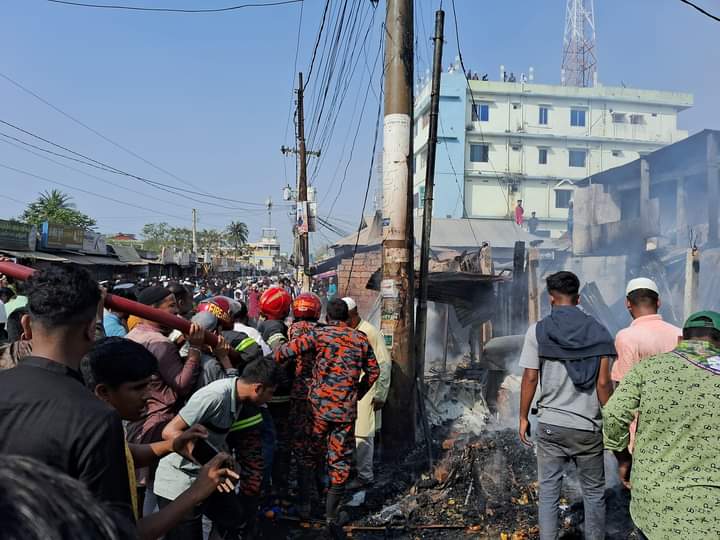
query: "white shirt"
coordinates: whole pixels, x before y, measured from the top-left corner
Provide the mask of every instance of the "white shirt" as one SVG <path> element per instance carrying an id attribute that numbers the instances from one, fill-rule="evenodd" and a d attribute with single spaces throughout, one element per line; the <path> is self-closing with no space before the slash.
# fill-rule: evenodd
<path id="1" fill-rule="evenodd" d="M 243 332 L 256 341 L 261 348 L 264 356 L 272 355 L 272 350 L 265 341 L 262 337 L 258 330 L 250 326 L 235 322 L 233 330 L 239 332 Z"/>
<path id="2" fill-rule="evenodd" d="M 3 324 L 7 322 L 7 316 L 4 303 L 0 300 L 0 324 Z"/>

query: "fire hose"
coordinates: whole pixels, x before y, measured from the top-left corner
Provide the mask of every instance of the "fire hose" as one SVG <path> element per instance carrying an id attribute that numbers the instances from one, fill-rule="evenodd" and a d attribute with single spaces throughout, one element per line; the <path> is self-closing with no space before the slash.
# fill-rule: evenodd
<path id="1" fill-rule="evenodd" d="M 163 325 L 165 327 L 175 329 L 188 334 L 191 326 L 190 322 L 180 317 L 152 307 L 108 293 L 105 298 L 104 303 L 105 307 Z M 22 281 L 27 280 L 36 270 L 30 267 L 7 261 L 0 261 L 0 273 Z M 217 345 L 218 339 L 216 335 L 205 331 L 205 343 L 213 347 Z"/>

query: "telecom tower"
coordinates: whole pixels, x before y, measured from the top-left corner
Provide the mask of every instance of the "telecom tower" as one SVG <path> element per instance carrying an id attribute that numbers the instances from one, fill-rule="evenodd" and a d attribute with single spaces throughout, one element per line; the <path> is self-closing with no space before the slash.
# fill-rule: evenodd
<path id="1" fill-rule="evenodd" d="M 594 0 L 567 0 L 563 58 L 561 76 L 562 86 L 590 87 L 597 85 L 597 67 L 595 21 L 594 16 Z"/>

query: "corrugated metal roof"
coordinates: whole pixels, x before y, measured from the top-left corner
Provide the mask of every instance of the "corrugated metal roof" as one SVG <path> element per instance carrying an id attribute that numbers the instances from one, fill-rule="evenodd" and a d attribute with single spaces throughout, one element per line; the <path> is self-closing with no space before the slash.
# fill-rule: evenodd
<path id="1" fill-rule="evenodd" d="M 33 259 L 54 262 L 68 262 L 68 259 L 63 257 L 48 253 L 33 251 L 20 251 L 6 250 L 2 249 L 0 253 L 21 259 Z"/>
<path id="2" fill-rule="evenodd" d="M 137 252 L 134 247 L 130 246 L 113 245 L 112 248 L 120 261 L 126 263 L 145 263 Z"/>
<path id="3" fill-rule="evenodd" d="M 531 234 L 510 220 L 476 219 L 432 219 L 431 244 L 433 249 L 445 248 L 450 249 L 479 248 L 486 241 L 491 247 L 504 248 L 513 248 L 516 241 L 524 241 L 528 246 L 532 242 L 540 242 L 539 247 L 543 249 L 556 249 L 564 247 L 562 243 L 555 239 L 539 237 Z M 416 221 L 414 231 L 416 242 L 419 246 L 422 232 L 422 221 Z"/>

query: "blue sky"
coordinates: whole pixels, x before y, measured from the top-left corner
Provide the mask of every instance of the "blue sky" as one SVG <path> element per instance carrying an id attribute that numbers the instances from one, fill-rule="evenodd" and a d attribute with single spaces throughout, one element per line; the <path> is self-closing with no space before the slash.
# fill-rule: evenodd
<path id="1" fill-rule="evenodd" d="M 59 6 L 42 0 L 5 0 L 0 8 L 0 71 L 118 143 L 207 192 L 232 199 L 260 203 L 270 195 L 277 204 L 272 218 L 288 248 L 290 221 L 280 199 L 283 185 L 294 182 L 294 160 L 281 156 L 280 145 L 293 143 L 293 127 L 287 130 L 301 4 L 201 15 L 124 12 Z M 681 116 L 680 125 L 691 132 L 720 126 L 717 89 L 720 85 L 720 26 L 676 0 L 596 0 L 600 80 L 604 84 L 692 92 L 695 96 L 695 107 Z M 60 186 L 73 196 L 78 208 L 96 218 L 101 232 L 139 232 L 145 222 L 167 221 L 176 226 L 190 226 L 190 207 L 198 207 L 200 228 L 222 228 L 233 219 L 247 221 L 254 240 L 268 217 L 258 206 L 247 212 L 231 201 L 200 204 L 150 188 L 134 180 L 68 163 L 122 187 L 112 186 L 0 142 L 0 217 L 16 216 L 42 190 L 58 186 L 2 167 L 11 167 L 145 208 L 133 208 Z M 537 82 L 559 82 L 565 2 L 561 0 L 456 0 L 464 59 L 468 68 L 496 77 L 500 63 L 517 74 L 534 65 Z M 324 157 L 314 181 L 321 197 L 321 214 L 327 217 L 347 166 L 347 176 L 332 212 L 332 221 L 347 232 L 359 218 L 370 159 L 377 106 L 375 86 L 368 94 L 368 74 L 375 58 L 385 3 L 381 0 L 366 46 L 367 61 L 361 56 L 334 131 L 323 146 Z M 0 118 L 120 169 L 161 182 L 193 189 L 112 145 L 0 78 Z M 304 0 L 297 69 L 307 72 L 324 1 Z M 416 0 L 418 72 L 427 70 L 431 45 L 426 34 L 432 30 L 437 0 Z M 173 7 L 216 7 L 240 2 L 232 0 L 112 0 L 116 3 Z M 451 10 L 446 17 L 445 63 L 452 61 L 457 51 Z M 315 77 L 307 87 L 310 122 L 318 89 Z M 335 237 L 325 230 L 311 241 L 316 246 Z M 720 3 L 704 0 L 705 7 L 720 12 Z M 357 132 L 357 139 L 352 161 L 348 151 Z M 0 132 L 17 135 L 9 126 L 1 125 Z"/>

